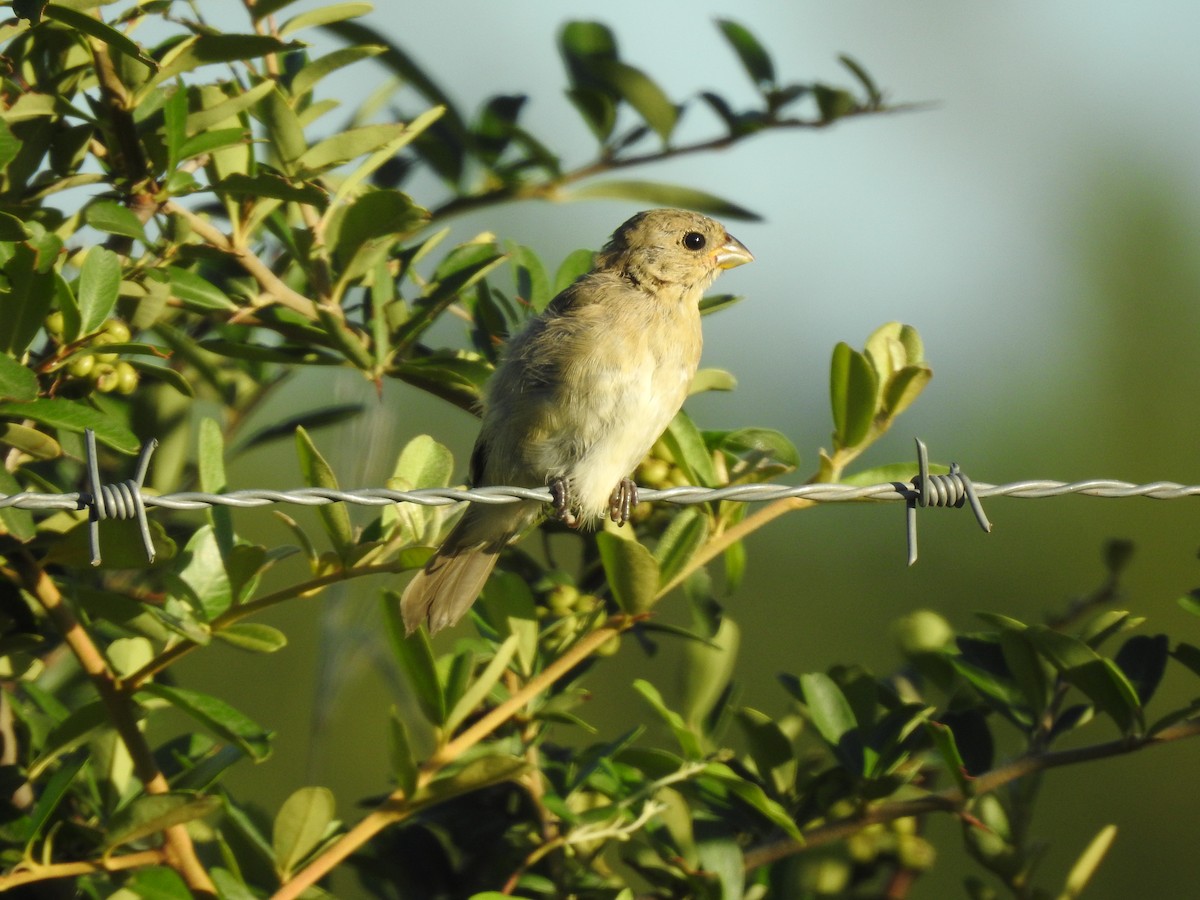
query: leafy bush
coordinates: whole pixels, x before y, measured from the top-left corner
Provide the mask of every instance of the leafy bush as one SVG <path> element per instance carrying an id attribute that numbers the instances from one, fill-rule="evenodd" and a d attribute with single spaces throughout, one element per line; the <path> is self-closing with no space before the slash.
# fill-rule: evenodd
<path id="1" fill-rule="evenodd" d="M 395 663 L 417 700 L 420 718 L 392 717 L 394 789 L 354 826 L 337 822 L 329 790 L 303 786 L 265 817 L 221 787 L 230 765 L 269 757 L 273 736 L 228 702 L 182 685 L 175 663 L 220 641 L 258 654 L 280 650 L 287 635 L 252 619 L 262 610 L 367 576 L 403 573 L 423 564 L 449 516 L 437 507 L 391 506 L 358 530 L 341 504 L 320 507 L 324 535 L 312 536 L 285 515 L 296 546 L 261 547 L 238 533 L 231 509 L 151 517 L 152 564 L 129 521 L 104 524 L 102 565 L 92 568 L 85 511 L 0 507 L 1 841 L 0 889 L 64 883 L 89 896 L 320 896 L 319 879 L 347 863 L 374 895 L 580 897 L 899 896 L 935 859 L 921 822 L 933 812 L 959 816 L 968 848 L 991 878 L 969 880 L 971 897 L 994 897 L 997 883 L 1030 898 L 1038 848 L 1027 832 L 1041 771 L 1195 735 L 1191 707 L 1149 717 L 1146 707 L 1170 657 L 1200 673 L 1200 650 L 1159 635 L 1122 637 L 1139 622 L 1107 608 L 1127 551 L 1114 545 L 1107 588 L 1047 627 L 989 615 L 985 632 L 957 636 L 932 613 L 905 619 L 906 670 L 881 679 L 856 666 L 780 678 L 795 709 L 778 721 L 736 700 L 730 678 L 740 632 L 722 605 L 745 572 L 744 536 L 808 502 L 789 498 L 754 511 L 732 502 L 638 509 L 635 533 L 547 531 L 578 563 L 561 569 L 526 545 L 512 547 L 473 615 L 476 634 L 439 653 L 423 633 L 404 639 L 394 591 L 383 595 Z M 681 105 L 621 56 L 612 31 L 597 22 L 571 22 L 560 32 L 570 100 L 597 142 L 595 158 L 573 169 L 520 123 L 526 97 L 497 94 L 468 116 L 398 47 L 357 20 L 366 4 L 348 3 L 287 16 L 288 0 L 249 3 L 245 34 L 219 30 L 163 1 L 113 13 L 105 2 L 23 2 L 0 30 L 5 45 L 0 197 L 0 494 L 68 492 L 82 477 L 83 429 L 95 431 L 106 477 L 123 477 L 142 436 L 159 438 L 154 485 L 226 492 L 225 445 L 243 449 L 295 434 L 300 469 L 313 487 L 337 486 L 309 431 L 340 425 L 360 409 L 330 406 L 246 435 L 246 421 L 278 388 L 312 367 L 354 368 L 374 383 L 396 378 L 449 403 L 472 410 L 506 336 L 591 263 L 582 249 L 552 271 L 528 248 L 487 235 L 444 250 L 450 216 L 515 200 L 613 198 L 694 207 L 729 219 L 753 215 L 730 201 L 693 189 L 613 176 L 627 167 L 735 144 L 768 129 L 813 129 L 891 108 L 859 64 L 843 57 L 855 88 L 781 82 L 769 53 L 737 22 L 717 24 L 760 94 L 758 106 L 739 110 L 715 92 Z M 830 365 L 834 441 L 812 478 L 832 482 L 913 402 L 931 376 L 917 333 L 895 323 L 879 329 L 860 352 L 839 344 Z M 719 487 L 772 480 L 796 470 L 800 456 L 784 435 L 759 427 L 703 432 L 681 413 L 637 473 L 641 484 Z M 580 715 L 586 676 L 629 638 L 686 641 L 687 689 L 677 709 L 648 680 L 634 683 L 660 728 L 597 736 Z M 373 59 L 418 93 L 427 108 L 400 122 L 379 114 L 394 98 L 383 92 L 348 112 L 320 93 L 327 77 Z M 400 488 L 448 486 L 457 468 L 446 448 L 422 436 L 399 453 L 391 485 Z M 706 106 L 722 130 L 693 144 L 676 141 L 676 125 L 687 106 Z M 1100 715 L 1121 732 L 1115 741 L 1054 750 L 1054 742 Z M 1105 828 L 1079 860 L 1061 896 L 1077 895 L 1113 837 Z M 689 631 L 657 621 L 654 606 L 679 588 L 694 617 Z M 468 349 L 433 346 L 431 326 L 451 315 L 466 323 Z M 421 205 L 405 189 L 420 171 L 434 174 L 443 194 Z M 319 57 L 302 41 L 317 29 L 342 41 Z M 704 370 L 695 389 L 730 389 L 729 373 Z M 1007 763 L 995 759 L 999 731 L 1021 744 Z M 901 478 L 891 468 L 854 474 L 863 483 Z M 218 411 L 216 419 L 192 416 L 197 400 Z M 738 298 L 708 297 L 709 313 Z"/>

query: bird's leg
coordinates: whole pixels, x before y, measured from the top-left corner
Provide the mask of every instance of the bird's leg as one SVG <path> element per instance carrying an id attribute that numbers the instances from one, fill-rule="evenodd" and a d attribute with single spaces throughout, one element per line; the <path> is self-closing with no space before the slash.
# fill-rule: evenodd
<path id="1" fill-rule="evenodd" d="M 571 493 L 568 480 L 560 476 L 552 479 L 548 485 L 551 493 L 554 515 L 566 525 L 571 528 L 577 527 L 579 523 L 578 519 L 571 508 L 572 504 Z"/>
<path id="2" fill-rule="evenodd" d="M 638 488 L 631 478 L 626 477 L 622 479 L 614 489 L 609 499 L 609 518 L 618 526 L 622 526 L 629 521 L 632 510 L 638 504 Z"/>

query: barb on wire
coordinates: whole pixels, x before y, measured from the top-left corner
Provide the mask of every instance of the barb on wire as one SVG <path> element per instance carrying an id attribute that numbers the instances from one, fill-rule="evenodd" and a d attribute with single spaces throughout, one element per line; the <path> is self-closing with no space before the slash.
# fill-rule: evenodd
<path id="1" fill-rule="evenodd" d="M 913 489 L 906 501 L 906 529 L 908 552 L 908 565 L 912 566 L 917 560 L 918 555 L 916 513 L 917 506 L 924 508 L 931 506 L 961 508 L 965 502 L 969 502 L 976 519 L 983 531 L 990 533 L 992 526 L 985 513 L 972 480 L 961 471 L 958 463 L 952 462 L 946 475 L 930 475 L 927 447 L 923 441 L 916 439 L 919 473 L 912 480 Z"/>
<path id="2" fill-rule="evenodd" d="M 99 566 L 102 562 L 99 543 L 99 522 L 106 519 L 125 519 L 136 518 L 148 560 L 154 562 L 155 552 L 147 518 L 142 488 L 148 470 L 150 458 L 158 443 L 155 438 L 141 448 L 134 477 L 123 482 L 106 486 L 101 483 L 97 459 L 95 435 L 93 429 L 85 429 L 86 463 L 90 493 L 78 495 L 79 508 L 87 508 L 89 512 L 89 540 L 92 566 Z"/>
<path id="3" fill-rule="evenodd" d="M 142 494 L 142 486 L 156 440 L 144 446 L 138 459 L 135 477 L 114 485 L 100 485 L 94 434 L 86 433 L 88 491 L 59 494 L 28 492 L 0 496 L 0 507 L 33 510 L 88 510 L 93 565 L 100 563 L 98 524 L 104 518 L 137 518 L 149 560 L 155 559 L 146 513 L 148 506 L 177 510 L 195 510 L 218 506 L 252 508 L 282 503 L 310 506 L 341 502 L 370 506 L 410 503 L 428 506 L 444 506 L 464 502 L 500 504 L 529 500 L 551 503 L 550 489 L 497 486 L 474 488 L 433 488 L 404 491 L 381 488 L 346 490 L 307 488 L 288 490 L 245 489 L 227 493 L 181 492 L 158 496 Z M 1028 480 L 999 485 L 972 482 L 955 463 L 948 475 L 929 475 L 926 446 L 917 440 L 918 472 L 910 484 L 894 482 L 862 486 L 825 483 L 794 485 L 764 483 L 733 485 L 721 488 L 686 486 L 659 490 L 639 489 L 639 499 L 684 505 L 718 501 L 765 502 L 797 497 L 817 502 L 905 501 L 910 565 L 917 558 L 916 507 L 970 505 L 983 531 L 992 529 L 980 501 L 985 498 L 1003 496 L 1029 499 L 1076 494 L 1109 498 L 1146 497 L 1152 499 L 1177 499 L 1200 496 L 1200 486 L 1163 481 L 1142 484 L 1106 479 L 1079 481 Z"/>

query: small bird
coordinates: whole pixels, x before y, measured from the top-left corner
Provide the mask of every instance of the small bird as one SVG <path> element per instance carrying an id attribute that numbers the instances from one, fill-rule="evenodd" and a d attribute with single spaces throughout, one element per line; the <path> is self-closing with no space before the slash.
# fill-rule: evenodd
<path id="1" fill-rule="evenodd" d="M 470 478 L 472 485 L 550 486 L 554 515 L 571 527 L 592 526 L 605 515 L 623 526 L 638 499 L 630 476 L 683 404 L 700 360 L 702 341 L 699 302 L 720 271 L 753 261 L 754 256 L 717 221 L 694 212 L 672 208 L 640 212 L 621 225 L 596 257 L 593 268 L 560 293 L 505 346 L 501 362 L 485 389 L 482 426 L 471 457 Z M 426 621 L 431 634 L 458 622 L 478 597 L 504 546 L 541 516 L 545 505 L 535 500 L 498 505 L 472 504 L 425 567 L 413 578 L 402 595 L 401 610 L 409 634 Z"/>

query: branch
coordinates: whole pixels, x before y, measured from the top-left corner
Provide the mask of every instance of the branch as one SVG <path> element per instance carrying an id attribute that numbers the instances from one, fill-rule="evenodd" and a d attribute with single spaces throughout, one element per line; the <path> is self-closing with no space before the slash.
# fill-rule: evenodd
<path id="1" fill-rule="evenodd" d="M 421 767 L 413 796 L 407 796 L 403 790 L 394 791 L 375 809 L 273 895 L 272 900 L 293 900 L 387 827 L 406 819 L 420 808 L 412 802 L 442 770 L 489 736 L 527 704 L 562 678 L 610 639 L 634 626 L 639 617 L 619 615 L 611 617 L 605 625 L 587 634 L 530 680 L 507 700 L 491 710 L 451 741 L 437 749 Z"/>
<path id="2" fill-rule="evenodd" d="M 173 200 L 169 200 L 162 206 L 165 212 L 176 215 L 187 221 L 192 230 L 212 246 L 234 257 L 246 272 L 255 278 L 264 291 L 269 294 L 281 305 L 311 319 L 317 318 L 318 304 L 288 286 L 255 254 L 247 248 L 235 245 L 227 236 L 205 219 Z"/>
<path id="3" fill-rule="evenodd" d="M 130 755 L 135 774 L 148 795 L 166 794 L 170 785 L 157 766 L 151 749 L 139 727 L 133 702 L 119 689 L 117 679 L 99 649 L 65 602 L 55 583 L 29 555 L 15 558 L 17 578 L 25 590 L 39 601 L 86 673 L 104 704 L 110 720 Z M 184 825 L 174 825 L 163 830 L 166 855 L 169 862 L 181 875 L 193 891 L 215 895 L 216 888 L 197 857 L 190 837 Z"/>
<path id="4" fill-rule="evenodd" d="M 783 119 L 770 120 L 758 131 L 742 134 L 730 134 L 689 144 L 618 158 L 603 156 L 596 160 L 543 182 L 528 184 L 503 185 L 472 195 L 456 197 L 431 210 L 431 222 L 443 217 L 462 214 L 487 206 L 509 201 L 534 199 L 555 200 L 564 199 L 558 195 L 562 188 L 582 180 L 608 172 L 674 159 L 689 155 L 723 150 L 758 134 L 773 130 L 790 130 L 794 129 L 817 130 L 826 128 L 845 119 L 866 115 L 906 112 L 922 108 L 922 104 L 902 104 L 893 107 L 879 108 L 863 107 L 831 120 Z"/>
<path id="5" fill-rule="evenodd" d="M 166 854 L 161 850 L 146 850 L 115 857 L 106 857 L 97 861 L 84 861 L 44 864 L 25 861 L 7 874 L 0 875 L 0 893 L 24 885 L 54 879 L 76 877 L 104 872 L 115 872 L 161 864 L 166 861 Z"/>
<path id="6" fill-rule="evenodd" d="M 209 626 L 210 632 L 215 633 L 242 620 L 285 601 L 312 594 L 334 584 L 360 577 L 383 574 L 398 574 L 409 569 L 398 563 L 388 563 L 344 569 L 319 577 L 295 584 L 247 603 L 235 606 L 213 619 Z M 203 645 L 190 640 L 184 639 L 168 648 L 137 671 L 121 680 L 120 686 L 123 691 L 133 692 L 160 672 Z"/>
<path id="7" fill-rule="evenodd" d="M 803 840 L 786 839 L 766 844 L 748 851 L 744 858 L 744 869 L 748 871 L 812 849 L 842 840 L 871 825 L 938 811 L 959 813 L 972 797 L 991 793 L 1008 784 L 1027 776 L 1055 768 L 1128 754 L 1151 747 L 1200 736 L 1200 718 L 1191 718 L 1145 738 L 1121 738 L 1113 741 L 1064 750 L 1028 754 L 972 779 L 969 797 L 956 787 L 911 800 L 881 804 L 861 814 L 815 827 L 803 833 Z"/>

